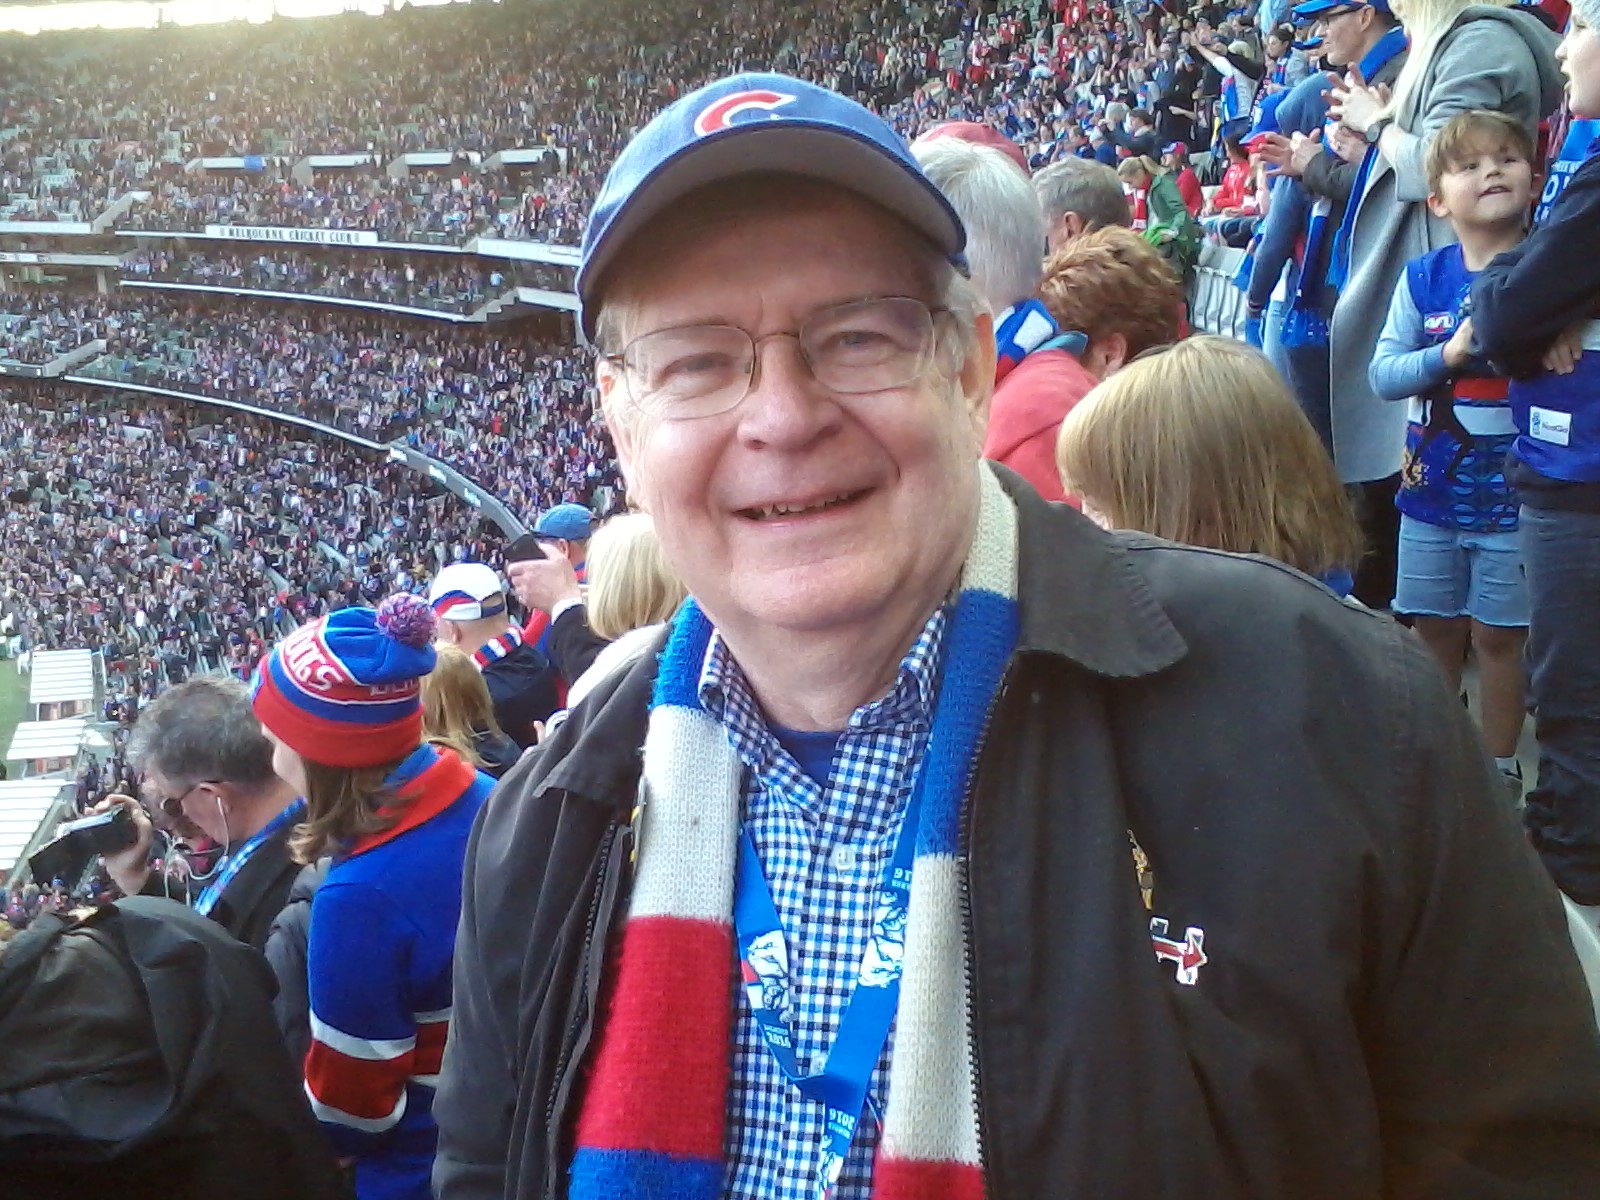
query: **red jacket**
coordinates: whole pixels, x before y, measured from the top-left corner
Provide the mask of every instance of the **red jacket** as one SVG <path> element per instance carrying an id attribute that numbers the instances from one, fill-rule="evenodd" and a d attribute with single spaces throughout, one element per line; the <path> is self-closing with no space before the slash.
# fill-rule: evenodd
<path id="1" fill-rule="evenodd" d="M 1214 212 L 1220 213 L 1228 209 L 1245 209 L 1249 193 L 1248 181 L 1250 168 L 1248 163 L 1230 162 L 1223 176 L 1218 189 L 1212 198 L 1212 208 Z"/>
<path id="2" fill-rule="evenodd" d="M 1078 507 L 1078 498 L 1065 495 L 1054 461 L 1058 429 L 1064 417 L 1098 381 L 1067 350 L 1051 349 L 1030 353 L 995 387 L 982 456 L 1004 464 L 1022 476 L 1047 500 L 1063 501 Z"/>
<path id="3" fill-rule="evenodd" d="M 1199 217 L 1204 205 L 1204 196 L 1202 187 L 1191 167 L 1186 165 L 1176 174 L 1176 184 L 1187 208 L 1192 216 Z"/>

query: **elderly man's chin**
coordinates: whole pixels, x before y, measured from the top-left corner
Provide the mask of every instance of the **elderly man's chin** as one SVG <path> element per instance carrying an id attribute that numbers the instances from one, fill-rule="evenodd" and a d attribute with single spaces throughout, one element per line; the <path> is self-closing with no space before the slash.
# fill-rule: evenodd
<path id="1" fill-rule="evenodd" d="M 768 632 L 797 636 L 828 636 L 881 621 L 892 609 L 913 606 L 913 596 L 926 592 L 930 612 L 942 591 L 925 580 L 908 579 L 894 573 L 887 563 L 870 561 L 864 556 L 852 555 L 802 567 L 756 568 L 739 572 L 723 602 L 730 606 L 729 620 L 757 624 Z"/>

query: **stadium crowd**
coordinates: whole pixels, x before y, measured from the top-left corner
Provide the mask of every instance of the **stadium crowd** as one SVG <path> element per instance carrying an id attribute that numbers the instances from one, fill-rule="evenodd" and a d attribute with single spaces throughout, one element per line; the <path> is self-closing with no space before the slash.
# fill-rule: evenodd
<path id="1" fill-rule="evenodd" d="M 586 355 L 573 347 L 535 339 L 515 326 L 468 331 L 427 321 L 293 304 L 248 304 L 138 289 L 105 296 L 80 293 L 25 293 L 2 303 L 18 313 L 16 324 L 0 328 L 0 356 L 42 362 L 82 342 L 104 337 L 108 352 L 77 369 L 86 377 L 166 388 L 294 413 L 379 442 L 401 441 L 452 466 L 519 513 L 532 514 L 567 500 L 608 508 L 619 482 L 608 438 L 594 411 Z M 38 339 L 38 323 L 56 331 L 53 345 Z M 173 262 L 153 259 L 173 274 Z"/>
<path id="2" fill-rule="evenodd" d="M 618 482 L 609 442 L 591 404 L 591 384 L 581 351 L 530 339 L 514 328 L 467 331 L 420 320 L 398 322 L 390 316 L 293 306 L 221 305 L 142 294 L 120 297 L 105 321 L 108 353 L 81 372 L 104 379 L 158 386 L 295 413 L 380 442 L 401 440 L 457 468 L 519 513 L 532 513 L 567 500 L 590 503 Z"/>
<path id="3" fill-rule="evenodd" d="M 110 298 L 85 294 L 69 296 L 51 292 L 0 293 L 0 360 L 9 360 L 28 365 L 46 364 L 103 336 L 106 318 L 116 306 Z"/>
<path id="4" fill-rule="evenodd" d="M 101 654 L 111 677 L 110 704 L 129 719 L 163 687 L 204 669 L 246 674 L 271 639 L 300 622 L 427 581 L 447 557 L 482 557 L 497 538 L 467 505 L 379 455 L 327 438 L 310 439 L 281 423 L 171 404 L 147 405 L 72 391 L 6 388 L 0 396 L 0 462 L 8 487 L 0 575 L 16 584 L 15 596 L 28 649 L 90 648 Z"/>
<path id="5" fill-rule="evenodd" d="M 58 34 L 25 51 L 0 52 L 0 126 L 28 131 L 6 147 L 10 192 L 30 197 L 12 218 L 94 214 L 127 189 L 150 194 L 121 225 L 177 231 L 226 223 L 370 230 L 389 240 L 432 238 L 461 242 L 481 234 L 575 245 L 604 170 L 625 141 L 660 105 L 708 78 L 758 62 L 837 89 L 877 109 L 906 135 L 946 119 L 987 119 L 1016 139 L 1036 162 L 1089 149 L 1105 107 L 1119 98 L 1153 105 L 1161 138 L 1206 144 L 1222 78 L 1175 40 L 1196 21 L 1149 5 L 1137 25 L 1112 3 L 1069 0 L 1000 6 L 998 21 L 979 22 L 996 7 L 906 0 L 864 0 L 798 11 L 775 0 L 746 4 L 640 6 L 618 2 L 540 9 L 536 21 L 514 5 L 403 11 L 379 22 L 354 17 L 311 31 L 290 21 L 264 29 L 169 29 L 146 35 Z M 545 146 L 565 152 L 565 163 L 480 170 L 479 160 L 500 150 Z M 289 167 L 312 154 L 371 154 L 374 167 L 318 169 L 309 184 L 290 178 Z M 416 151 L 451 152 L 457 161 L 392 179 L 384 168 L 397 156 Z M 1254 27 L 1217 6 L 1207 9 L 1220 47 Z M 249 161 L 246 167 L 187 171 L 184 162 L 219 155 Z M 233 68 L 242 57 L 263 66 L 242 75 Z"/>
<path id="6" fill-rule="evenodd" d="M 420 255 L 374 254 L 353 258 L 343 251 L 293 252 L 271 249 L 232 252 L 184 248 L 141 251 L 123 258 L 122 277 L 137 282 L 166 282 L 359 300 L 433 309 L 465 315 L 516 285 L 569 294 L 573 286 L 571 269 L 539 263 Z"/>

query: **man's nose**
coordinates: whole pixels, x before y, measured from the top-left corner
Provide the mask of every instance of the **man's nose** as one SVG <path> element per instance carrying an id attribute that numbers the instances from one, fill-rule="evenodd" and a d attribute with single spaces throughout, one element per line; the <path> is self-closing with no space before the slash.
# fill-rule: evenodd
<path id="1" fill-rule="evenodd" d="M 812 441 L 839 423 L 841 409 L 835 394 L 816 379 L 804 357 L 797 337 L 792 334 L 774 334 L 756 341 L 754 373 L 747 396 L 740 408 L 739 435 L 747 441 L 771 446 L 799 446 Z"/>

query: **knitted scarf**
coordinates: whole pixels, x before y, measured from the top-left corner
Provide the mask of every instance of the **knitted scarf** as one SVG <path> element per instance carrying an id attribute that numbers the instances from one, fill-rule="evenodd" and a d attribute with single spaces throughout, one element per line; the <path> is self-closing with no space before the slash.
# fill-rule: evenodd
<path id="1" fill-rule="evenodd" d="M 507 657 L 523 644 L 524 636 L 521 629 L 513 626 L 486 643 L 473 653 L 474 662 L 482 671 L 494 662 Z"/>
<path id="2" fill-rule="evenodd" d="M 572 1200 L 716 1200 L 721 1194 L 736 962 L 732 911 L 744 770 L 721 725 L 700 706 L 698 682 L 713 628 L 692 600 L 679 615 L 661 659 L 645 740 L 635 882 L 618 958 L 616 981 L 579 1117 L 570 1184 Z M 947 628 L 941 680 L 928 743 L 915 786 L 921 795 L 899 1002 L 882 1136 L 874 1168 L 874 1200 L 981 1200 L 984 1188 L 978 1134 L 966 944 L 961 901 L 964 865 L 958 857 L 962 812 L 985 721 L 1017 637 L 1015 509 L 989 470 L 981 469 L 980 517 Z M 808 1165 L 820 1148 L 805 1147 Z"/>
<path id="3" fill-rule="evenodd" d="M 1008 308 L 996 318 L 995 333 L 997 346 L 996 383 L 1001 381 L 1022 362 L 1027 355 L 1041 349 L 1049 348 L 1060 332 L 1056 322 L 1042 303 L 1036 299 L 1028 299 Z"/>

